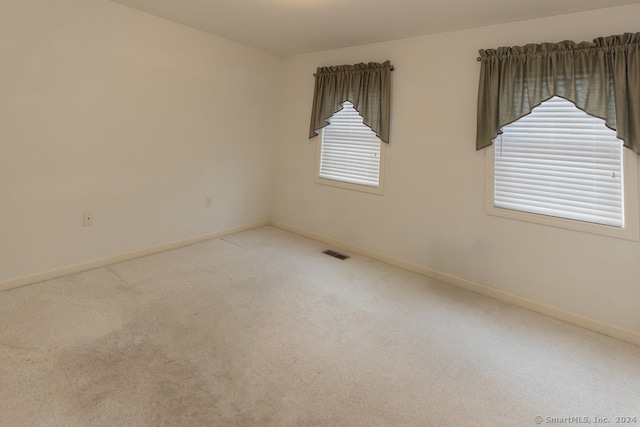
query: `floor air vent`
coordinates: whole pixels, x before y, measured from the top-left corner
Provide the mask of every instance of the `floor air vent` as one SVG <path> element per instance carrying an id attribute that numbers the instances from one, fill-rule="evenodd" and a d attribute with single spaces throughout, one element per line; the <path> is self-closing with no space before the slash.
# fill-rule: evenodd
<path id="1" fill-rule="evenodd" d="M 349 258 L 349 257 L 343 254 L 330 250 L 326 250 L 322 252 L 325 254 L 336 258 L 337 258 L 341 260 L 345 260 L 345 259 Z"/>

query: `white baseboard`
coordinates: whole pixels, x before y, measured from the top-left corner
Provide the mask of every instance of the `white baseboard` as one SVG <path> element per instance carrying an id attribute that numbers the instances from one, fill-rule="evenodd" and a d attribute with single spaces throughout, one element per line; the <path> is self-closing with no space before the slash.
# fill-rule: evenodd
<path id="1" fill-rule="evenodd" d="M 186 246 L 206 240 L 246 230 L 268 225 L 268 220 L 231 228 L 194 237 L 162 244 L 130 252 L 67 266 L 51 270 L 0 282 L 0 292 L 59 277 L 75 273 L 105 266 L 177 248 Z"/>
<path id="2" fill-rule="evenodd" d="M 319 241 L 326 243 L 335 247 L 369 257 L 437 280 L 506 302 L 594 331 L 640 346 L 640 334 L 550 306 L 468 280 L 432 270 L 422 266 L 408 262 L 357 246 L 316 233 L 277 222 L 271 221 L 270 225 Z"/>

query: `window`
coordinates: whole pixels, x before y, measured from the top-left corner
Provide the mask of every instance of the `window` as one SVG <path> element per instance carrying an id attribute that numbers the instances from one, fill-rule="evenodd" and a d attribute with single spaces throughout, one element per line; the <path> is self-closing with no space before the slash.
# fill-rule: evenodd
<path id="1" fill-rule="evenodd" d="M 318 161 L 316 182 L 330 185 L 378 194 L 382 194 L 382 176 L 384 149 L 384 145 L 372 130 L 363 123 L 363 118 L 353 106 L 351 102 L 345 101 L 343 105 L 343 109 L 334 114 L 329 120 L 330 124 L 322 129 L 322 138 L 318 151 Z"/>
<path id="2" fill-rule="evenodd" d="M 640 33 L 626 33 L 578 43 L 568 40 L 557 43 L 547 43 L 479 50 L 480 72 L 478 96 L 476 150 L 492 147 L 486 156 L 490 179 L 487 184 L 487 213 L 635 240 L 639 239 L 637 156 L 640 152 L 640 104 L 636 101 L 640 95 Z M 605 119 L 606 125 L 603 132 L 602 121 L 592 125 L 577 119 L 589 117 L 579 112 L 570 118 L 561 113 L 547 113 L 547 117 L 538 119 L 532 110 L 556 96 L 571 100 L 580 111 Z M 613 140 L 601 141 L 600 137 L 607 133 L 607 128 L 614 130 L 624 147 L 618 155 L 619 142 Z M 557 144 L 545 145 L 533 140 L 546 133 L 554 134 Z M 520 171 L 529 177 L 515 190 L 510 189 Z M 514 145 L 522 148 L 518 159 L 507 160 Z M 557 125 L 548 120 L 557 117 L 567 121 Z M 520 127 L 514 138 L 509 139 L 511 128 Z M 551 169 L 556 169 L 552 179 L 544 175 Z M 568 138 L 564 133 L 573 128 L 576 132 Z M 494 142 L 502 143 L 502 147 L 494 146 Z M 539 164 L 532 167 L 534 157 Z M 570 105 L 569 110 L 575 111 L 576 107 Z M 494 172 L 500 175 L 494 181 Z"/>
<path id="3" fill-rule="evenodd" d="M 488 183 L 487 212 L 491 214 L 627 238 L 637 240 L 637 163 L 634 155 L 627 154 L 628 159 L 625 163 L 625 150 L 614 131 L 605 126 L 604 120 L 588 115 L 565 98 L 553 97 L 534 109 L 529 114 L 502 128 L 503 133 L 495 138 L 493 151 L 487 154 Z"/>
<path id="4" fill-rule="evenodd" d="M 383 174 L 385 145 L 389 143 L 391 82 L 390 75 L 393 68 L 388 60 L 383 63 L 374 62 L 324 67 L 319 67 L 314 75 L 315 84 L 309 133 L 310 139 L 322 134 L 318 147 L 315 182 L 345 188 L 383 195 Z"/>

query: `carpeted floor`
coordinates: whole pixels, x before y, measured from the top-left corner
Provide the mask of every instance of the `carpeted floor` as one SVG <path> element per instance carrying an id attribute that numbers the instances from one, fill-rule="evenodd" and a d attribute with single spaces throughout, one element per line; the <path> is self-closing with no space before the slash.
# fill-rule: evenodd
<path id="1" fill-rule="evenodd" d="M 328 246 L 272 227 L 263 227 L 167 252 L 0 293 L 0 426 L 509 426 L 568 424 L 571 417 L 608 418 L 614 426 L 616 417 L 634 417 L 640 426 L 640 347 L 620 341 L 357 255 L 342 261 L 320 253 Z"/>

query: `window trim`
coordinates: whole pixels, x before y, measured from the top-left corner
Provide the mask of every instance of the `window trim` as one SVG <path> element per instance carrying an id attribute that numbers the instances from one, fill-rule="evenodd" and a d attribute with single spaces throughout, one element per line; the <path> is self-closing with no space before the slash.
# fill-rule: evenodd
<path id="1" fill-rule="evenodd" d="M 387 144 L 380 140 L 380 145 L 378 187 L 374 187 L 361 184 L 357 184 L 320 177 L 320 165 L 323 141 L 325 127 L 321 130 L 321 134 L 317 145 L 314 178 L 314 183 L 319 184 L 356 191 L 379 195 L 384 195 L 384 183 L 386 151 L 386 146 Z"/>
<path id="2" fill-rule="evenodd" d="M 624 227 L 622 228 L 562 218 L 495 207 L 494 202 L 494 172 L 495 144 L 493 144 L 482 151 L 485 158 L 485 213 L 489 215 L 573 230 L 634 241 L 640 241 L 640 234 L 638 200 L 638 155 L 633 151 L 623 147 L 623 160 L 624 175 L 623 179 L 624 193 Z"/>

